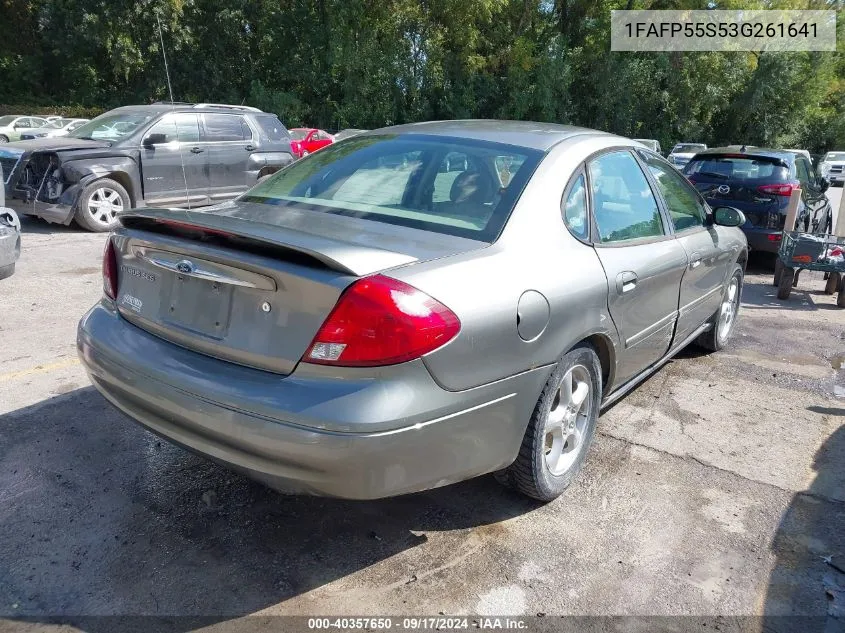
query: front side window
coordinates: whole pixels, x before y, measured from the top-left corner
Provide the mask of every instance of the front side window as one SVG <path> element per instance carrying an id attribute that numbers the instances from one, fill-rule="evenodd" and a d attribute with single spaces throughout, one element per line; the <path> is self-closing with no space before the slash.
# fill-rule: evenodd
<path id="1" fill-rule="evenodd" d="M 227 141 L 241 141 L 251 139 L 252 135 L 242 116 L 222 114 L 205 114 L 204 118 L 207 137 L 207 140 L 212 142 Z"/>
<path id="2" fill-rule="evenodd" d="M 656 237 L 664 235 L 664 229 L 658 206 L 647 180 L 638 163 L 628 151 L 617 151 L 600 156 L 589 163 L 588 168 L 595 220 L 599 233 L 599 239 L 603 244 L 638 239 Z"/>
<path id="3" fill-rule="evenodd" d="M 167 116 L 157 123 L 149 130 L 148 134 L 163 134 L 166 136 L 164 143 L 168 143 L 177 141 L 182 142 L 195 143 L 199 141 L 199 126 L 197 114 L 177 114 Z"/>
<path id="4" fill-rule="evenodd" d="M 69 136 L 75 138 L 115 141 L 125 138 L 150 121 L 158 113 L 152 112 L 142 113 L 107 113 L 99 116 L 76 129 Z"/>
<path id="5" fill-rule="evenodd" d="M 680 175 L 675 169 L 652 156 L 643 153 L 643 157 L 658 186 L 668 208 L 670 217 L 675 231 L 679 231 L 704 226 L 706 222 L 706 209 L 695 190 L 691 187 L 686 179 Z"/>
<path id="6" fill-rule="evenodd" d="M 571 232 L 577 237 L 581 239 L 587 239 L 589 236 L 589 231 L 586 196 L 586 181 L 584 175 L 580 174 L 571 187 L 568 193 L 562 202 L 562 211 L 564 222 Z"/>
<path id="7" fill-rule="evenodd" d="M 542 152 L 495 143 L 414 134 L 353 137 L 339 144 L 333 144 L 277 173 L 248 191 L 241 199 L 278 207 L 279 218 L 303 210 L 363 218 L 369 220 L 492 242 L 504 226 L 522 190 L 542 157 Z M 497 174 L 497 159 L 506 156 L 515 167 L 508 187 L 501 187 Z"/>

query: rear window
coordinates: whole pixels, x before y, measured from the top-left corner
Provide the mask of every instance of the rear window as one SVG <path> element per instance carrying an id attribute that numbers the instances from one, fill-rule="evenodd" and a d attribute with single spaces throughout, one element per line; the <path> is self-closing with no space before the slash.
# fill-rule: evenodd
<path id="1" fill-rule="evenodd" d="M 674 147 L 672 151 L 675 153 L 694 153 L 706 150 L 707 149 L 706 145 L 702 144 L 679 144 Z"/>
<path id="2" fill-rule="evenodd" d="M 304 140 L 307 135 L 309 130 L 295 129 L 290 130 L 290 135 L 293 140 Z"/>
<path id="3" fill-rule="evenodd" d="M 542 157 L 539 151 L 495 143 L 421 135 L 387 135 L 352 138 L 341 144 L 331 145 L 277 173 L 242 196 L 241 200 L 277 206 L 280 219 L 301 209 L 354 217 L 490 242 L 496 238 L 506 222 L 522 190 Z"/>
<path id="4" fill-rule="evenodd" d="M 265 115 L 257 115 L 255 119 L 261 129 L 271 141 L 281 141 L 290 139 L 288 131 L 276 116 L 263 114 Z"/>
<path id="5" fill-rule="evenodd" d="M 706 155 L 697 157 L 690 161 L 683 172 L 688 176 L 699 175 L 705 177 L 729 180 L 781 180 L 785 181 L 789 179 L 789 168 L 782 163 L 780 159 L 754 156 L 734 156 Z"/>

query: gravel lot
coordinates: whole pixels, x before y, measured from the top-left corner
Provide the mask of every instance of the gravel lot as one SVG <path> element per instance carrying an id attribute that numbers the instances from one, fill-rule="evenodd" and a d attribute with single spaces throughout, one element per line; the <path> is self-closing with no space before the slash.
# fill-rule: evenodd
<path id="1" fill-rule="evenodd" d="M 54 616 L 209 615 L 208 630 L 228 630 L 250 614 L 423 614 L 758 615 L 842 613 L 827 626 L 845 625 L 845 577 L 823 559 L 845 568 L 845 403 L 834 395 L 845 386 L 845 315 L 824 292 L 820 273 L 804 273 L 789 302 L 778 302 L 771 284 L 771 258 L 752 259 L 738 329 L 730 349 L 710 357 L 690 348 L 604 415 L 584 474 L 565 496 L 545 506 L 532 503 L 503 490 L 489 477 L 418 495 L 367 503 L 283 496 L 159 440 L 116 412 L 93 390 L 75 356 L 75 323 L 101 293 L 100 260 L 104 237 L 24 219 L 23 253 L 16 274 L 0 286 L 0 630 L 51 630 Z M 76 620 L 63 630 L 116 630 Z M 173 630 L 195 630 L 197 622 L 173 620 Z"/>

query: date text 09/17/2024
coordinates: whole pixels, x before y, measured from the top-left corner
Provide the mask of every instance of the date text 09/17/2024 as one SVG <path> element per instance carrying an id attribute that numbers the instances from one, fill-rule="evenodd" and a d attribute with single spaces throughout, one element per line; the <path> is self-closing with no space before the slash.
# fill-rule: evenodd
<path id="1" fill-rule="evenodd" d="M 527 628 L 527 623 L 524 619 L 508 617 L 444 617 L 415 617 L 395 618 L 387 617 L 367 618 L 361 617 L 309 618 L 307 624 L 308 630 L 389 630 L 393 629 L 402 630 L 465 630 L 471 628 L 489 630 L 523 630 Z"/>

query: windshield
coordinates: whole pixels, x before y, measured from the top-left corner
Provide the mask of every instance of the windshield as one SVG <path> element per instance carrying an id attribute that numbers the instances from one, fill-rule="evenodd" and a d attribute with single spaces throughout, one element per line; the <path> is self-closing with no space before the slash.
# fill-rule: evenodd
<path id="1" fill-rule="evenodd" d="M 3 116 L 1 117 L 0 118 L 0 126 L 7 126 L 11 124 L 17 117 L 15 116 Z"/>
<path id="2" fill-rule="evenodd" d="M 824 156 L 824 161 L 845 161 L 845 152 L 830 152 Z"/>
<path id="3" fill-rule="evenodd" d="M 340 144 L 330 146 L 292 165 L 259 184 L 241 197 L 245 201 L 277 206 L 280 219 L 303 210 L 341 215 L 492 242 L 503 228 L 519 195 L 542 157 L 542 152 L 495 143 L 419 135 L 353 137 Z"/>
<path id="4" fill-rule="evenodd" d="M 85 138 L 99 140 L 117 141 L 129 135 L 139 127 L 150 121 L 156 114 L 151 112 L 149 113 L 127 113 L 111 114 L 107 113 L 98 117 L 74 130 L 69 136 L 75 138 Z"/>
<path id="5" fill-rule="evenodd" d="M 291 138 L 294 140 L 302 140 L 306 137 L 309 130 L 295 129 L 291 129 L 293 130 L 289 130 Z"/>
<path id="6" fill-rule="evenodd" d="M 700 144 L 678 144 L 672 149 L 673 153 L 695 153 L 706 149 L 706 145 Z"/>

